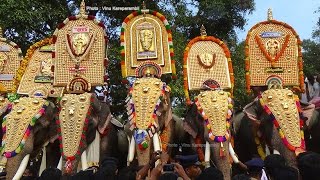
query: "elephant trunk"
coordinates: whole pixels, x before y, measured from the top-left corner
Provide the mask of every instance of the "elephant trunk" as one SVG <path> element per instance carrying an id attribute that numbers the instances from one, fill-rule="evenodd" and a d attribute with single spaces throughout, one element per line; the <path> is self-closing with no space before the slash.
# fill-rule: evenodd
<path id="1" fill-rule="evenodd" d="M 20 153 L 13 157 L 7 159 L 6 168 L 7 173 L 6 178 L 6 179 L 11 180 L 14 178 L 16 179 L 20 179 L 22 176 L 28 164 L 30 154 L 33 150 L 33 147 L 34 137 L 33 133 L 30 133 L 30 135 L 28 139 L 26 141 L 24 148 Z"/>
<path id="2" fill-rule="evenodd" d="M 274 149 L 279 152 L 286 160 L 287 165 L 291 167 L 296 168 L 298 170 L 296 158 L 296 156 L 295 152 L 292 151 L 287 148 L 283 143 L 280 137 L 278 132 L 275 127 L 273 127 L 272 140 L 271 139 L 272 147 L 276 148 Z"/>
<path id="3" fill-rule="evenodd" d="M 225 180 L 230 180 L 231 178 L 231 170 L 230 172 L 231 167 L 229 159 L 229 143 L 230 142 L 226 141 L 222 143 L 218 142 L 210 142 L 211 150 L 211 158 L 214 162 L 217 168 L 218 169 L 223 173 L 224 179 Z"/>

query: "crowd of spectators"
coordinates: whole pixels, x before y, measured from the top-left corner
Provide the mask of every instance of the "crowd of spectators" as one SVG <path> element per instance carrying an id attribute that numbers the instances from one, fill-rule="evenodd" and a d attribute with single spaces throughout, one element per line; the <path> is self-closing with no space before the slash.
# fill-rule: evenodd
<path id="1" fill-rule="evenodd" d="M 159 152 L 154 152 L 150 161 L 150 162 L 145 165 L 140 167 L 136 166 L 129 166 L 122 169 L 118 169 L 118 161 L 116 158 L 110 157 L 104 159 L 99 167 L 93 166 L 72 176 L 62 176 L 62 172 L 56 168 L 49 168 L 42 172 L 41 177 L 33 177 L 30 173 L 22 179 L 53 180 L 125 180 L 141 180 L 145 179 L 154 180 L 224 180 L 222 172 L 213 166 L 206 168 L 198 161 L 198 157 L 195 153 L 194 155 L 178 156 L 174 159 L 169 158 L 168 154 Z M 241 169 L 237 174 L 233 174 L 232 180 L 298 180 L 299 178 L 302 180 L 320 180 L 320 155 L 312 152 L 300 153 L 297 159 L 297 168 L 287 166 L 284 157 L 277 154 L 273 154 L 266 157 L 264 161 L 259 158 L 254 158 L 242 164 L 236 166 Z"/>

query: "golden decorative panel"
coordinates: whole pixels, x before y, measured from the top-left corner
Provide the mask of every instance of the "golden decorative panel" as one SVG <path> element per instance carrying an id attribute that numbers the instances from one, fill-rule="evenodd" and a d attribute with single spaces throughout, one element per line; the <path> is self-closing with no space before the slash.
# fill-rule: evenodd
<path id="1" fill-rule="evenodd" d="M 136 127 L 139 129 L 147 129 L 152 124 L 154 120 L 153 115 L 157 104 L 162 93 L 163 87 L 163 83 L 160 79 L 154 78 L 141 78 L 136 80 L 133 86 L 132 97 L 134 105 L 136 115 L 135 119 Z"/>
<path id="2" fill-rule="evenodd" d="M 135 70 L 139 65 L 141 63 L 147 60 L 151 61 L 161 66 L 163 74 L 172 73 L 172 68 L 169 43 L 168 38 L 172 40 L 171 33 L 169 34 L 162 20 L 155 16 L 150 14 L 146 14 L 144 15 L 140 15 L 133 17 L 126 24 L 121 44 L 123 46 L 125 55 L 124 59 L 125 67 L 122 67 L 125 72 L 125 76 L 135 76 Z M 173 49 L 172 52 L 173 55 Z"/>
<path id="3" fill-rule="evenodd" d="M 188 52 L 187 65 L 188 86 L 189 90 L 197 90 L 201 89 L 205 81 L 211 79 L 217 82 L 220 86 L 220 88 L 227 89 L 231 89 L 231 84 L 228 64 L 228 60 L 222 47 L 218 44 L 212 41 L 198 41 L 191 46 Z"/>
<path id="4" fill-rule="evenodd" d="M 279 23 L 260 23 L 250 30 L 246 42 L 247 46 L 246 63 L 248 75 L 250 76 L 250 86 L 266 86 L 266 81 L 270 76 L 275 75 L 281 78 L 284 86 L 299 86 L 299 71 L 300 71 L 298 62 L 299 60 L 299 40 L 297 35 L 292 28 L 283 25 Z M 301 61 L 302 64 L 302 58 Z M 302 72 L 302 66 L 301 69 Z"/>
<path id="5" fill-rule="evenodd" d="M 13 90 L 14 80 L 17 70 L 19 69 L 20 63 L 23 57 L 22 58 L 22 53 L 20 49 L 15 43 L 11 42 L 4 38 L 0 38 L 0 83 L 3 87 L 5 92 L 10 92 Z"/>
<path id="6" fill-rule="evenodd" d="M 263 101 L 265 104 L 270 110 L 279 124 L 280 127 L 284 135 L 287 139 L 290 144 L 295 147 L 300 147 L 301 143 L 300 128 L 300 120 L 299 113 L 297 108 L 295 96 L 291 90 L 285 89 L 270 89 L 262 93 L 262 97 Z"/>
<path id="7" fill-rule="evenodd" d="M 63 87 L 53 87 L 52 82 L 53 84 L 53 71 L 52 71 L 54 63 L 53 62 L 51 49 L 53 48 L 52 44 L 51 46 L 45 46 L 43 47 L 47 47 L 45 51 L 40 48 L 34 51 L 34 52 L 31 58 L 27 67 L 24 75 L 23 76 L 18 89 L 18 93 L 21 94 L 28 95 L 33 92 L 39 90 L 43 91 L 50 97 L 60 97 L 63 91 Z"/>
<path id="8" fill-rule="evenodd" d="M 92 20 L 86 15 L 84 15 L 73 18 L 65 19 L 63 26 L 57 29 L 54 34 L 55 46 L 55 51 L 53 54 L 53 59 L 55 64 L 54 79 L 54 86 L 66 86 L 69 81 L 78 73 L 81 77 L 85 77 L 92 86 L 102 85 L 104 81 L 105 70 L 104 65 L 106 54 L 106 40 L 105 31 L 96 20 Z"/>
<path id="9" fill-rule="evenodd" d="M 197 97 L 199 103 L 203 110 L 203 111 L 208 118 L 208 121 L 211 126 L 211 130 L 213 135 L 216 136 L 225 136 L 227 132 L 226 123 L 227 123 L 226 118 L 227 120 L 228 106 L 228 94 L 227 92 L 219 91 L 203 91 L 205 92 L 201 92 Z"/>
<path id="10" fill-rule="evenodd" d="M 31 122 L 33 117 L 36 116 L 46 101 L 46 100 L 40 98 L 22 97 L 14 104 L 11 111 L 6 117 L 6 135 L 5 133 L 6 142 L 4 151 L 6 152 L 10 152 L 16 150 L 23 138 L 28 127 Z"/>
<path id="11" fill-rule="evenodd" d="M 66 94 L 62 97 L 61 102 L 61 110 L 59 115 L 61 130 L 62 142 L 64 155 L 68 157 L 74 156 L 78 150 L 79 144 L 80 144 L 81 136 L 87 115 L 90 105 L 91 93 L 85 93 L 80 95 L 72 94 Z"/>

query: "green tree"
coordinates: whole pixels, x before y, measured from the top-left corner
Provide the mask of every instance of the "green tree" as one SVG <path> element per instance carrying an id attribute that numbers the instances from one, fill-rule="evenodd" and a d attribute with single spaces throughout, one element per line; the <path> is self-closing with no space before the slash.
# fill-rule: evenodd
<path id="1" fill-rule="evenodd" d="M 183 60 L 183 53 L 186 46 L 189 41 L 200 34 L 200 27 L 203 23 L 207 30 L 207 34 L 214 36 L 222 40 L 228 45 L 232 52 L 238 52 L 235 29 L 243 29 L 246 21 L 246 14 L 252 12 L 254 8 L 254 0 L 249 0 L 165 0 L 146 1 L 147 8 L 158 11 L 165 15 L 172 27 L 176 66 L 178 74 L 178 79 L 170 82 L 170 78 L 166 78 L 172 90 L 172 98 L 174 101 L 175 114 L 182 115 L 185 108 L 185 100 L 183 90 L 182 68 Z M 20 0 L 19 2 L 12 0 L 2 0 L 0 6 L 0 26 L 4 29 L 6 37 L 20 45 L 24 53 L 27 48 L 35 42 L 46 37 L 51 36 L 58 24 L 62 22 L 68 16 L 76 14 L 81 0 Z M 97 11 L 90 11 L 89 14 L 96 15 L 99 19 L 103 21 L 107 28 L 107 34 L 109 39 L 108 48 L 108 57 L 109 61 L 108 72 L 108 80 L 110 91 L 111 110 L 117 115 L 125 115 L 124 101 L 127 94 L 127 87 L 121 83 L 120 58 L 120 49 L 119 32 L 123 19 L 132 12 L 125 11 L 105 11 L 100 9 Z M 142 0 L 86 0 L 86 5 L 91 7 L 116 6 L 141 6 Z M 240 71 L 243 60 L 239 57 L 242 53 L 240 51 L 232 57 L 237 60 L 234 68 Z M 236 87 L 240 88 L 243 81 L 243 76 L 236 77 Z M 242 103 L 245 99 L 239 97 L 236 102 Z M 235 91 L 237 93 L 243 91 L 236 88 Z"/>

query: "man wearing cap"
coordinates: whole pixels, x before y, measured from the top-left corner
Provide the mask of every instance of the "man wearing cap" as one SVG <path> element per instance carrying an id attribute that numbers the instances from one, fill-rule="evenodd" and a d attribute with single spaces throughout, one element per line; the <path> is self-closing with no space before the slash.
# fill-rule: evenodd
<path id="1" fill-rule="evenodd" d="M 247 167 L 247 171 L 249 175 L 251 180 L 262 180 L 267 179 L 265 173 L 263 169 L 264 165 L 264 163 L 262 159 L 260 158 L 253 158 L 245 163 L 245 164 Z"/>
<path id="2" fill-rule="evenodd" d="M 190 179 L 193 180 L 201 174 L 201 170 L 200 168 L 201 164 L 198 159 L 198 155 L 196 154 L 194 155 L 178 156 L 176 159 L 181 165 L 184 169 L 185 172 Z"/>

